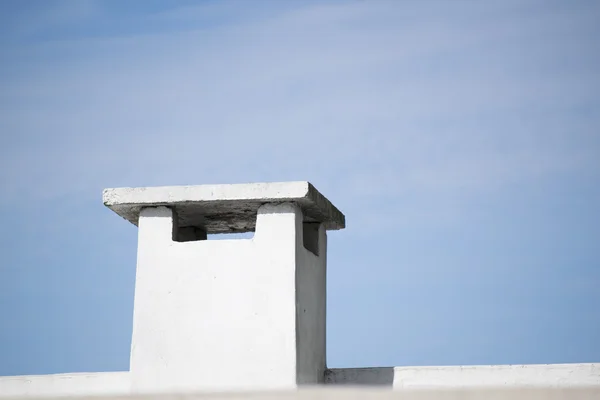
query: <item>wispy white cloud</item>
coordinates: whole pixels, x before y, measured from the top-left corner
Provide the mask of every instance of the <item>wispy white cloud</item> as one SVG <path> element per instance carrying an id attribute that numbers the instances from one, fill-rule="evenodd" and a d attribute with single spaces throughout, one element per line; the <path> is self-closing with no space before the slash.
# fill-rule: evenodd
<path id="1" fill-rule="evenodd" d="M 46 1 L 30 2 L 19 5 L 16 5 L 10 16 L 5 16 L 3 23 L 8 24 L 3 29 L 10 29 L 12 35 L 18 38 L 30 38 L 34 36 L 41 36 L 50 29 L 81 23 L 94 16 L 100 11 L 97 0 L 82 0 L 78 1 L 60 0 Z"/>
<path id="2" fill-rule="evenodd" d="M 104 186 L 300 179 L 311 179 L 335 197 L 396 196 L 409 192 L 432 196 L 475 193 L 521 180 L 533 180 L 555 173 L 593 173 L 600 169 L 599 114 L 600 58 L 592 52 L 596 15 L 581 7 L 545 9 L 542 3 L 504 2 L 483 5 L 471 2 L 345 2 L 314 4 L 258 15 L 238 4 L 233 10 L 225 1 L 209 7 L 189 8 L 152 16 L 170 21 L 205 12 L 226 17 L 243 9 L 250 17 L 236 17 L 236 24 L 223 24 L 182 31 L 42 42 L 31 47 L 29 57 L 40 57 L 38 65 L 26 67 L 27 72 L 2 81 L 0 121 L 5 143 L 0 161 L 3 202 L 12 203 L 25 197 L 50 198 L 76 192 L 95 197 Z M 42 62 L 52 52 L 64 55 L 59 61 Z M 591 104 L 595 108 L 583 117 L 580 112 Z"/>

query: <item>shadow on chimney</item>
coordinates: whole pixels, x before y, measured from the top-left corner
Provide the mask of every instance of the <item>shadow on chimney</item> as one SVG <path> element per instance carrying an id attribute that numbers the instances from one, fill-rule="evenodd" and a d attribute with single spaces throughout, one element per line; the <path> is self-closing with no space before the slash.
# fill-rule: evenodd
<path id="1" fill-rule="evenodd" d="M 338 385 L 367 386 L 387 386 L 392 387 L 394 382 L 394 367 L 378 367 L 376 368 L 344 368 L 328 369 L 325 374 L 325 384 Z"/>

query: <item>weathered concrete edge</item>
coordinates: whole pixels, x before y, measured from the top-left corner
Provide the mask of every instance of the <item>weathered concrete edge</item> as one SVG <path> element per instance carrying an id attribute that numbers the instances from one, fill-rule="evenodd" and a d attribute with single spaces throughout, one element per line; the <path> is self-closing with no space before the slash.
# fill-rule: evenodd
<path id="1" fill-rule="evenodd" d="M 600 387 L 600 363 L 575 363 L 571 364 L 548 364 L 448 366 L 406 367 L 343 368 L 327 369 L 325 380 L 327 384 L 342 385 L 392 386 L 395 390 L 410 388 L 449 388 L 490 387 L 494 386 L 503 387 L 509 386 L 513 387 Z"/>
<path id="2" fill-rule="evenodd" d="M 257 203 L 270 203 L 293 202 L 297 203 L 302 207 L 307 207 L 319 215 L 328 230 L 337 230 L 345 228 L 345 215 L 336 207 L 308 181 L 296 181 L 292 182 L 283 182 L 184 186 L 138 187 L 107 188 L 103 190 L 103 204 L 123 218 L 136 225 L 141 207 L 158 206 L 171 206 L 196 204 L 200 207 L 204 204 L 217 203 L 224 204 L 239 201 L 249 201 Z"/>
<path id="3" fill-rule="evenodd" d="M 306 197 L 311 199 L 319 210 L 325 210 L 324 218 L 327 218 L 327 228 L 332 230 L 343 229 L 346 227 L 345 222 L 345 215 L 330 201 L 309 182 L 306 182 L 308 187 Z"/>

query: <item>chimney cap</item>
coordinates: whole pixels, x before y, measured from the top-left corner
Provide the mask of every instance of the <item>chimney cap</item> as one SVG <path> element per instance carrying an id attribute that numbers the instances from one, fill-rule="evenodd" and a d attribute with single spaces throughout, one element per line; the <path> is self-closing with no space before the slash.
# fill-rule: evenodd
<path id="1" fill-rule="evenodd" d="M 112 188 L 103 190 L 103 201 L 106 206 L 125 219 L 137 226 L 140 210 L 146 207 L 166 206 L 175 209 L 179 227 L 200 227 L 208 233 L 238 233 L 251 231 L 255 229 L 257 209 L 263 204 L 293 202 L 303 210 L 304 222 L 314 222 L 323 223 L 328 230 L 337 230 L 345 228 L 345 216 L 309 182 L 302 181 L 298 182 L 287 182 L 177 186 L 125 188 Z"/>

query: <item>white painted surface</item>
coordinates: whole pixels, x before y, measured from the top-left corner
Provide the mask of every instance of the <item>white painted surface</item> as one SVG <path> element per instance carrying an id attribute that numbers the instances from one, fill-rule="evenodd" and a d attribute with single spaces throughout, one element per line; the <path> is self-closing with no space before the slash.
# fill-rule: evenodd
<path id="1" fill-rule="evenodd" d="M 295 204 L 265 204 L 258 209 L 254 239 L 176 242 L 172 238 L 174 212 L 167 207 L 143 208 L 139 217 L 138 261 L 134 305 L 134 316 L 131 361 L 132 387 L 134 391 L 231 390 L 291 388 L 300 383 L 316 383 L 323 380 L 325 341 L 325 248 L 320 249 L 322 256 L 318 258 L 303 247 L 303 213 Z M 325 247 L 325 229 L 321 228 L 319 232 Z"/>
<path id="2" fill-rule="evenodd" d="M 600 364 L 594 363 L 577 364 L 510 365 L 454 366 L 428 367 L 407 367 L 330 369 L 327 373 L 326 382 L 332 384 L 361 385 L 374 385 L 391 386 L 395 389 L 420 388 L 448 388 L 507 387 L 580 387 L 589 386 L 600 387 Z"/>
<path id="3" fill-rule="evenodd" d="M 130 379 L 129 372 L 105 372 L 101 373 L 80 373 L 64 374 L 17 376 L 12 376 L 0 377 L 0 397 L 36 397 L 69 396 L 112 395 L 128 394 L 130 391 Z"/>

